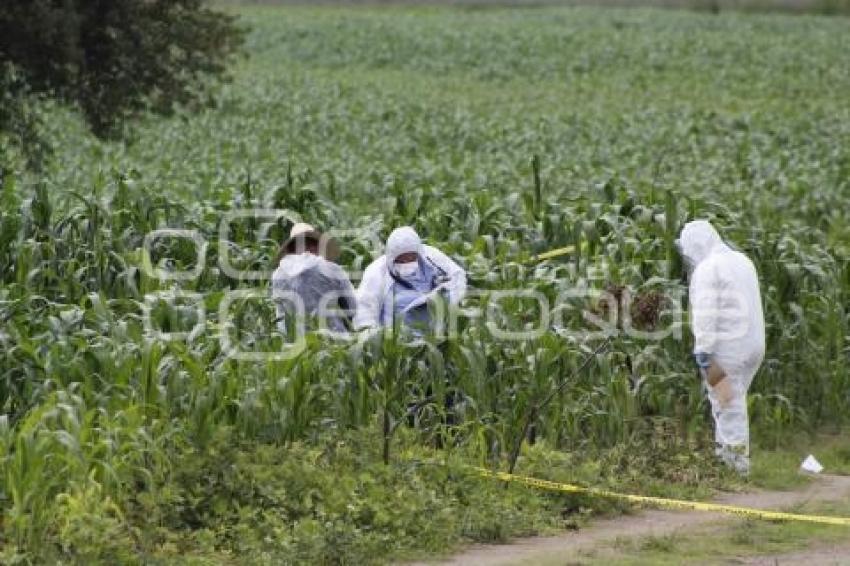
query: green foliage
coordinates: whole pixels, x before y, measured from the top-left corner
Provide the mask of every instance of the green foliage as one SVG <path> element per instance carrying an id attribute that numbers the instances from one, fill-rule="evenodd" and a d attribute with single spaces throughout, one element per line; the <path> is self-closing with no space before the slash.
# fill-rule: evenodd
<path id="1" fill-rule="evenodd" d="M 75 563 L 102 563 L 125 564 L 136 563 L 135 542 L 130 526 L 125 522 L 122 512 L 118 505 L 108 497 L 104 497 L 98 484 L 92 483 L 84 488 L 75 490 L 57 497 L 57 519 L 58 529 L 57 538 L 63 554 Z"/>
<path id="2" fill-rule="evenodd" d="M 329 440 L 321 447 L 309 447 L 298 444 L 288 447 L 240 445 L 222 436 L 202 452 L 188 452 L 178 463 L 172 483 L 179 489 L 170 516 L 164 517 L 165 524 L 213 534 L 216 548 L 228 548 L 237 555 L 285 557 L 294 563 L 372 563 L 386 556 L 413 549 L 437 551 L 462 539 L 480 540 L 501 529 L 502 536 L 534 531 L 547 524 L 546 497 L 528 497 L 520 489 L 498 496 L 499 485 L 484 486 L 468 472 L 456 467 L 421 466 L 403 463 L 388 467 L 380 464 L 380 450 L 371 436 L 351 435 Z"/>
<path id="3" fill-rule="evenodd" d="M 704 216 L 754 259 L 762 278 L 769 335 L 767 358 L 750 395 L 755 437 L 765 445 L 782 446 L 788 433 L 847 424 L 850 269 L 846 210 L 850 167 L 846 22 L 840 20 L 573 9 L 497 10 L 331 10 L 251 8 L 241 12 L 256 30 L 246 40 L 251 53 L 211 110 L 138 124 L 131 147 L 96 139 L 72 113 L 40 105 L 41 125 L 58 152 L 39 175 L 27 173 L 18 157 L 5 162 L 0 193 L 0 456 L 4 558 L 26 561 L 238 561 L 247 555 L 273 563 L 288 555 L 315 562 L 377 562 L 414 551 L 440 551 L 463 540 L 499 540 L 568 521 L 621 507 L 589 498 L 559 498 L 471 478 L 462 464 L 499 464 L 514 444 L 526 410 L 565 378 L 570 383 L 533 422 L 534 445 L 523 450 L 518 469 L 528 474 L 643 493 L 701 497 L 730 481 L 712 460 L 703 395 L 690 360 L 689 335 L 652 340 L 617 333 L 609 350 L 594 356 L 585 372 L 574 371 L 596 343 L 567 332 L 587 325 L 581 312 L 614 309 L 648 329 L 665 323 L 663 295 L 684 291 L 672 240 L 685 220 Z M 268 304 L 248 298 L 233 301 L 227 325 L 218 312 L 229 290 L 266 288 L 228 276 L 219 265 L 223 249 L 238 270 L 268 270 L 283 235 L 297 218 L 355 234 L 343 241 L 342 263 L 355 271 L 371 260 L 370 241 L 402 223 L 414 223 L 427 240 L 461 260 L 477 290 L 532 289 L 551 299 L 575 287 L 633 293 L 636 303 L 604 306 L 583 297 L 560 305 L 558 331 L 520 342 L 494 337 L 494 320 L 519 330 L 536 324 L 528 300 L 504 300 L 488 320 L 466 316 L 455 339 L 409 342 L 381 334 L 354 344 L 309 335 L 304 353 L 284 361 L 247 362 L 227 358 L 221 336 L 247 351 L 281 351 Z M 164 236 L 143 253 L 145 236 L 160 228 L 195 230 L 207 242 L 199 277 L 189 281 L 161 281 L 147 270 L 191 271 L 198 261 L 192 241 Z M 278 222 L 237 221 L 219 231 L 225 213 L 249 207 L 286 209 Z M 537 253 L 567 245 L 573 252 L 545 262 L 530 262 Z M 198 299 L 174 296 L 175 291 L 200 293 L 206 324 L 199 326 Z M 166 340 L 166 332 L 187 332 L 183 340 Z M 457 399 L 448 416 L 444 399 Z"/>
<path id="4" fill-rule="evenodd" d="M 0 62 L 3 66 L 0 88 L 4 101 L 0 115 L 0 131 L 10 136 L 26 152 L 31 154 L 38 131 L 28 107 L 33 95 L 52 97 L 80 108 L 93 131 L 102 136 L 120 131 L 125 119 L 149 110 L 161 114 L 172 114 L 176 106 L 186 106 L 200 101 L 204 83 L 213 77 L 221 76 L 243 40 L 242 30 L 235 26 L 233 16 L 209 9 L 199 0 L 124 0 L 108 2 L 93 0 L 62 2 L 51 0 L 9 0 L 0 5 Z"/>
<path id="5" fill-rule="evenodd" d="M 5 558 L 38 562 L 60 559 L 76 563 L 141 563 L 179 558 L 216 562 L 248 556 L 255 562 L 335 564 L 342 563 L 382 563 L 387 557 L 440 552 L 463 541 L 494 541 L 556 528 L 559 524 L 556 499 L 519 488 L 504 489 L 500 484 L 484 482 L 459 464 L 437 465 L 414 460 L 384 467 L 372 435 L 361 434 L 325 437 L 318 447 L 297 443 L 286 447 L 239 439 L 224 428 L 201 449 L 186 449 L 172 463 L 171 472 L 137 485 L 132 493 L 119 493 L 120 505 L 94 477 L 56 497 L 56 511 L 42 521 L 51 529 L 42 540 L 55 540 L 55 544 L 26 547 L 24 541 L 5 547 Z"/>
<path id="6" fill-rule="evenodd" d="M 0 60 L 0 177 L 5 178 L 24 165 L 33 170 L 40 170 L 51 153 L 49 145 L 45 138 L 44 127 L 45 111 L 33 96 L 17 69 L 11 63 Z"/>

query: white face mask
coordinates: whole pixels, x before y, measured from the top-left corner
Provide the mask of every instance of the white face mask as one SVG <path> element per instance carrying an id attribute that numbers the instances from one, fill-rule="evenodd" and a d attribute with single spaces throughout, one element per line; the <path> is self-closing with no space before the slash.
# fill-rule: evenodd
<path id="1" fill-rule="evenodd" d="M 399 263 L 395 264 L 395 268 L 396 272 L 400 277 L 405 278 L 412 278 L 416 277 L 419 273 L 419 268 L 418 261 L 413 261 L 411 262 L 403 263 Z"/>

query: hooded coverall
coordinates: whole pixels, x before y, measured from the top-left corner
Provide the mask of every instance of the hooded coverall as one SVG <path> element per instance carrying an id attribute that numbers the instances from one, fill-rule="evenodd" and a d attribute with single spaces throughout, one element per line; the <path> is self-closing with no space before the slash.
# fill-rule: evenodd
<path id="1" fill-rule="evenodd" d="M 689 286 L 691 324 L 695 342 L 694 353 L 697 359 L 707 360 L 713 370 L 725 373 L 726 377 L 713 385 L 705 382 L 716 426 L 715 435 L 718 455 L 729 465 L 744 474 L 749 471 L 749 431 L 746 394 L 753 378 L 760 366 L 765 352 L 765 328 L 757 272 L 752 262 L 743 254 L 734 250 L 723 241 L 715 229 L 706 220 L 687 223 L 680 234 L 679 246 L 686 261 L 692 269 Z"/>
<path id="2" fill-rule="evenodd" d="M 393 231 L 387 241 L 386 253 L 371 263 L 367 268 L 357 292 L 357 311 L 354 321 L 355 329 L 382 326 L 392 326 L 394 317 L 401 317 L 406 324 L 424 321 L 421 313 L 415 306 L 424 303 L 429 293 L 439 288 L 444 291 L 450 304 L 458 304 L 466 293 L 466 275 L 464 270 L 440 250 L 424 244 L 416 232 L 411 227 L 400 227 Z M 395 270 L 395 259 L 405 253 L 414 253 L 418 255 L 419 269 L 417 275 L 410 278 L 401 277 Z"/>

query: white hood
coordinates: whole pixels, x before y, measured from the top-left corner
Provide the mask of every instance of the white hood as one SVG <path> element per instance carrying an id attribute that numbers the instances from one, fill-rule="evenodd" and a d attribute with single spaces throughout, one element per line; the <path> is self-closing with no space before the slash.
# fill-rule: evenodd
<path id="1" fill-rule="evenodd" d="M 413 228 L 406 226 L 395 229 L 390 235 L 387 241 L 386 252 L 386 260 L 388 269 L 392 268 L 396 258 L 403 254 L 412 252 L 421 255 L 422 245 L 421 239 Z"/>
<path id="2" fill-rule="evenodd" d="M 687 223 L 682 230 L 679 240 L 679 244 L 681 252 L 685 260 L 689 263 L 691 267 L 695 267 L 713 253 L 731 250 L 723 241 L 719 234 L 709 222 L 704 220 L 698 220 Z"/>

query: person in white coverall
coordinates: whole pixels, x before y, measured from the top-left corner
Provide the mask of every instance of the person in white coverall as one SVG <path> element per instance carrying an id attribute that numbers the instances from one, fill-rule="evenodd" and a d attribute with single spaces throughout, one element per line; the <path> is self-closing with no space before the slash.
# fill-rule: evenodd
<path id="1" fill-rule="evenodd" d="M 337 333 L 345 333 L 350 327 L 356 304 L 354 289 L 347 274 L 335 261 L 339 254 L 339 246 L 336 241 L 305 223 L 298 223 L 292 227 L 289 238 L 282 245 L 279 253 L 277 266 L 272 276 L 271 294 L 276 306 L 278 329 L 284 334 L 299 328 L 306 330 L 306 319 L 310 317 L 319 323 L 319 328 Z"/>
<path id="2" fill-rule="evenodd" d="M 694 355 L 705 381 L 716 427 L 715 434 L 718 456 L 728 465 L 743 474 L 749 472 L 749 429 L 747 407 L 747 391 L 762 362 L 765 351 L 765 329 L 758 277 L 753 263 L 743 254 L 734 250 L 724 242 L 709 222 L 700 220 L 685 225 L 677 242 L 678 247 L 691 272 L 689 285 L 690 319 L 695 342 Z"/>
<path id="3" fill-rule="evenodd" d="M 466 293 L 466 273 L 460 266 L 438 249 L 424 244 L 412 227 L 399 227 L 392 232 L 387 241 L 385 254 L 373 261 L 367 268 L 357 292 L 357 309 L 354 321 L 354 328 L 390 327 L 396 319 L 407 326 L 427 325 L 429 321 L 428 301 L 441 294 L 452 304 L 458 304 Z"/>

